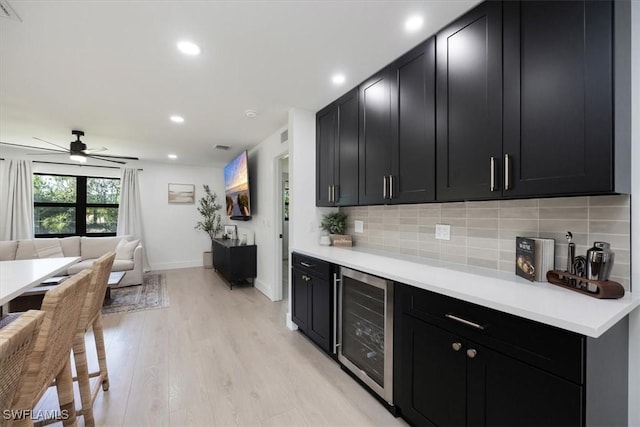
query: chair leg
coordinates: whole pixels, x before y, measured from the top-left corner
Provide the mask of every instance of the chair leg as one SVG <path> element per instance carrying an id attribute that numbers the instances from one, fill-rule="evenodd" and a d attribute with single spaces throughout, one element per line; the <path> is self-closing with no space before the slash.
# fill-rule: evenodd
<path id="1" fill-rule="evenodd" d="M 109 389 L 109 382 L 107 366 L 105 345 L 104 342 L 103 327 L 101 321 L 101 314 L 98 314 L 93 324 L 93 329 L 100 372 L 102 379 L 102 387 L 105 392 Z"/>
<path id="2" fill-rule="evenodd" d="M 93 426 L 95 425 L 93 416 L 91 390 L 87 360 L 84 334 L 77 334 L 74 340 L 73 351 L 82 405 L 82 413 L 85 426 Z"/>
<path id="3" fill-rule="evenodd" d="M 69 416 L 63 420 L 63 426 L 76 426 L 77 422 L 74 401 L 73 384 L 73 380 L 71 368 L 70 358 L 68 358 L 64 366 L 56 378 L 56 386 L 58 394 L 58 398 L 61 411 Z"/>

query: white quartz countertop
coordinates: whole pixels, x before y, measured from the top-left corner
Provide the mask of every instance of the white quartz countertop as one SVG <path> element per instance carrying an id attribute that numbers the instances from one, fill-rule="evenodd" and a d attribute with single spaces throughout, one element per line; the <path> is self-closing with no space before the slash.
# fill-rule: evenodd
<path id="1" fill-rule="evenodd" d="M 592 337 L 598 337 L 640 305 L 640 292 L 627 292 L 623 298 L 606 300 L 591 297 L 547 283 L 539 282 L 530 282 L 513 274 L 478 268 L 436 262 L 430 263 L 411 257 L 396 257 L 374 253 L 355 248 L 346 248 L 318 246 L 292 248 L 295 252 L 314 257 L 336 264 L 476 304 Z"/>

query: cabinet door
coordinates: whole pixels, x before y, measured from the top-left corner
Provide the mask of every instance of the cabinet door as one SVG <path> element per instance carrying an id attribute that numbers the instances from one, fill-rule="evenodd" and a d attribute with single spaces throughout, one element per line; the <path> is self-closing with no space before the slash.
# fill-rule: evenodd
<path id="1" fill-rule="evenodd" d="M 502 146 L 502 2 L 484 2 L 437 34 L 436 72 L 437 76 L 437 199 L 442 201 L 498 198 L 500 187 L 491 192 L 491 157 L 495 158 L 495 175 L 498 182 Z"/>
<path id="2" fill-rule="evenodd" d="M 392 178 L 390 194 L 393 203 L 427 202 L 435 200 L 435 37 L 432 37 L 396 61 L 391 67 L 394 80 L 391 87 L 392 103 L 391 113 L 392 123 Z"/>
<path id="3" fill-rule="evenodd" d="M 476 352 L 473 358 L 467 358 L 467 393 L 468 425 L 481 426 L 577 426 L 584 425 L 582 403 L 584 399 L 582 387 L 578 385 L 510 357 L 506 356 L 469 342 L 464 350 L 472 350 Z"/>
<path id="4" fill-rule="evenodd" d="M 296 269 L 292 269 L 292 320 L 305 334 L 308 330 L 309 306 L 309 285 L 305 274 Z"/>
<path id="5" fill-rule="evenodd" d="M 387 203 L 388 194 L 387 178 L 390 173 L 391 153 L 391 140 L 390 117 L 391 113 L 390 88 L 391 79 L 388 67 L 381 71 L 360 85 L 359 91 L 360 101 L 359 111 L 360 117 L 359 124 L 360 128 L 359 137 L 359 203 L 363 205 Z"/>
<path id="6" fill-rule="evenodd" d="M 333 103 L 316 114 L 316 206 L 334 206 L 330 199 L 331 186 L 334 185 L 334 162 L 336 157 L 334 148 L 335 144 L 336 112 L 336 107 Z"/>
<path id="7" fill-rule="evenodd" d="M 349 206 L 358 204 L 358 95 L 358 90 L 354 89 L 336 101 L 337 127 L 335 145 L 335 168 L 334 172 L 335 180 L 335 205 L 340 206 Z"/>
<path id="8" fill-rule="evenodd" d="M 328 281 L 312 277 L 310 278 L 308 291 L 310 299 L 309 304 L 310 309 L 308 321 L 308 329 L 307 333 L 312 340 L 327 352 L 331 352 L 332 338 L 332 330 L 331 326 L 332 316 L 332 302 L 330 285 Z"/>
<path id="9" fill-rule="evenodd" d="M 504 3 L 504 151 L 511 156 L 511 172 L 512 188 L 503 192 L 505 196 L 530 196 L 603 192 L 612 191 L 612 3 L 602 1 L 564 1 L 550 2 L 525 1 Z"/>
<path id="10" fill-rule="evenodd" d="M 395 352 L 397 371 L 400 375 L 394 382 L 394 392 L 396 403 L 404 417 L 413 425 L 446 426 L 461 426 L 466 424 L 466 356 L 460 340 L 453 334 L 407 315 L 402 315 L 399 343 Z M 456 351 L 453 346 L 458 344 L 462 346 Z"/>

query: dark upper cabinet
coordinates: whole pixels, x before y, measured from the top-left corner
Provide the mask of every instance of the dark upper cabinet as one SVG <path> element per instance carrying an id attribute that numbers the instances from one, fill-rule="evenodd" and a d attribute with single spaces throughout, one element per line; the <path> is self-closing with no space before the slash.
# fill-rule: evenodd
<path id="1" fill-rule="evenodd" d="M 603 1 L 561 1 L 551 2 L 523 1 L 504 3 L 504 154 L 510 156 L 509 188 L 502 187 L 504 196 L 519 196 L 611 192 L 613 188 L 612 162 L 613 144 L 612 3 Z"/>
<path id="2" fill-rule="evenodd" d="M 435 37 L 432 37 L 397 60 L 391 66 L 393 81 L 391 88 L 391 165 L 388 196 L 392 203 L 426 202 L 435 200 Z"/>
<path id="3" fill-rule="evenodd" d="M 435 38 L 430 38 L 360 85 L 360 204 L 409 203 L 433 201 L 435 197 Z"/>
<path id="4" fill-rule="evenodd" d="M 346 206 L 358 204 L 358 90 L 354 89 L 316 114 L 316 149 L 317 159 L 316 206 Z"/>
<path id="5" fill-rule="evenodd" d="M 391 103 L 390 90 L 392 78 L 388 66 L 360 85 L 359 91 L 360 105 L 359 115 L 360 119 L 359 128 L 359 201 L 361 205 L 385 203 L 388 198 L 388 181 L 391 165 Z"/>

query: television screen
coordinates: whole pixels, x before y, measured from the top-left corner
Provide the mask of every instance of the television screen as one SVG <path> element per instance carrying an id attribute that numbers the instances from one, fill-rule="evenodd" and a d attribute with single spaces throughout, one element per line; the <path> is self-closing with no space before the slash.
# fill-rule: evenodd
<path id="1" fill-rule="evenodd" d="M 236 220 L 247 220 L 251 218 L 249 184 L 247 151 L 245 151 L 225 166 L 224 171 L 225 192 L 226 200 L 226 211 L 227 215 Z"/>

